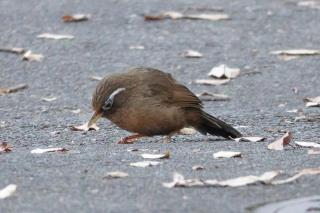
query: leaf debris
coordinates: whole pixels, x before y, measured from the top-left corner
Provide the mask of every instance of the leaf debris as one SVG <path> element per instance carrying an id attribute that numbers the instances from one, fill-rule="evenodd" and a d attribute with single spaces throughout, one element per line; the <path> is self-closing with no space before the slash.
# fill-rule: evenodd
<path id="1" fill-rule="evenodd" d="M 77 22 L 86 21 L 90 19 L 91 17 L 91 15 L 89 14 L 75 14 L 71 15 L 66 15 L 62 17 L 63 21 L 68 23 L 69 22 Z"/>
<path id="2" fill-rule="evenodd" d="M 98 131 L 99 129 L 99 127 L 95 124 L 94 124 L 89 127 L 88 124 L 90 122 L 87 122 L 79 126 L 71 126 L 70 129 L 74 131 L 88 131 L 93 130 Z"/>
<path id="3" fill-rule="evenodd" d="M 282 150 L 285 148 L 283 147 L 287 145 L 291 142 L 292 138 L 292 133 L 289 131 L 279 139 L 268 145 L 268 149 L 273 150 Z"/>
<path id="4" fill-rule="evenodd" d="M 1 142 L 0 145 L 0 153 L 7 152 L 13 151 L 12 150 L 12 146 L 9 144 L 5 142 Z"/>
<path id="5" fill-rule="evenodd" d="M 17 188 L 17 185 L 15 184 L 10 184 L 4 188 L 0 190 L 0 199 L 4 199 L 9 197 L 13 195 L 15 192 Z"/>
<path id="6" fill-rule="evenodd" d="M 145 15 L 144 18 L 145 21 L 157 21 L 167 19 L 167 18 L 172 19 L 187 19 L 198 20 L 196 19 L 203 20 L 217 21 L 222 20 L 228 20 L 230 19 L 229 15 L 228 15 L 224 13 L 212 13 L 192 14 L 184 14 L 179 12 L 173 11 L 166 11 L 168 12 L 163 12 L 158 15 Z"/>
<path id="7" fill-rule="evenodd" d="M 146 167 L 155 166 L 161 164 L 161 162 L 155 161 L 140 161 L 138 162 L 131 163 L 128 165 L 135 167 L 140 167 L 144 168 Z"/>
<path id="8" fill-rule="evenodd" d="M 220 151 L 213 154 L 214 159 L 215 158 L 231 158 L 238 157 L 242 157 L 242 156 L 241 152 L 227 151 Z"/>
<path id="9" fill-rule="evenodd" d="M 31 53 L 33 52 L 29 50 L 22 55 L 22 59 L 28 61 L 40 61 L 45 57 L 41 54 L 39 54 Z"/>
<path id="10" fill-rule="evenodd" d="M 74 36 L 73 35 L 69 35 L 55 34 L 48 33 L 45 33 L 38 35 L 37 38 L 50 39 L 58 40 L 65 39 L 74 39 Z"/>
<path id="11" fill-rule="evenodd" d="M 148 153 L 141 154 L 142 157 L 146 159 L 165 159 L 170 158 L 170 152 L 168 151 L 164 152 L 166 153 L 160 154 L 146 154 Z"/>
<path id="12" fill-rule="evenodd" d="M 46 149 L 39 148 L 31 150 L 30 153 L 35 154 L 41 154 L 51 152 L 65 152 L 69 151 L 68 149 L 60 147 L 55 147 L 57 148 L 44 148 Z"/>
<path id="13" fill-rule="evenodd" d="M 224 64 L 222 64 L 216 67 L 213 67 L 209 73 L 208 72 L 208 76 L 209 76 L 220 79 L 223 78 L 231 79 L 232 78 L 236 78 L 240 73 L 240 69 L 238 68 L 231 68 Z"/>
<path id="14" fill-rule="evenodd" d="M 122 178 L 130 176 L 128 174 L 128 173 L 123 172 L 119 171 L 114 171 L 112 172 L 105 173 L 107 174 L 102 178 L 113 179 Z"/>
<path id="15" fill-rule="evenodd" d="M 229 79 L 198 79 L 194 81 L 193 82 L 193 83 L 207 85 L 220 85 L 228 83 L 231 80 Z"/>
<path id="16" fill-rule="evenodd" d="M 203 57 L 203 53 L 202 55 L 200 52 L 193 50 L 188 50 L 184 52 L 183 55 L 184 57 L 189 58 L 199 58 Z"/>
<path id="17" fill-rule="evenodd" d="M 230 99 L 230 97 L 226 95 L 222 94 L 218 94 L 207 92 L 203 92 L 195 95 L 202 101 L 229 101 Z"/>
<path id="18" fill-rule="evenodd" d="M 28 85 L 26 84 L 19 84 L 19 85 L 11 87 L 4 88 L 0 88 L 0 95 L 2 95 L 10 93 L 14 93 L 28 88 Z"/>
<path id="19" fill-rule="evenodd" d="M 295 144 L 299 145 L 298 146 L 310 148 L 320 148 L 320 143 L 312 142 L 297 141 L 295 141 Z"/>
<path id="20" fill-rule="evenodd" d="M 306 107 L 320 107 L 320 96 L 316 96 L 318 97 L 310 98 L 308 97 L 303 99 L 306 105 Z"/>
<path id="21" fill-rule="evenodd" d="M 247 142 L 260 142 L 266 140 L 266 138 L 264 137 L 242 137 L 240 138 L 235 138 L 234 140 L 238 142 L 242 142 L 240 141 Z"/>

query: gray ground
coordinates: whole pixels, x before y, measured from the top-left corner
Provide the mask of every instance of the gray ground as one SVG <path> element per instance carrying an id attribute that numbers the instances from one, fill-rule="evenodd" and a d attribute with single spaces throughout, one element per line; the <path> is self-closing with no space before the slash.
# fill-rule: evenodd
<path id="1" fill-rule="evenodd" d="M 296 48 L 320 48 L 320 10 L 298 7 L 295 2 L 278 0 L 262 1 L 247 0 L 241 1 L 228 1 L 210 0 L 202 1 L 182 0 L 178 1 L 116 0 L 69 1 L 1 0 L 0 5 L 0 45 L 22 47 L 45 55 L 43 62 L 24 62 L 15 54 L 0 53 L 0 87 L 25 83 L 29 85 L 29 89 L 0 97 L 0 139 L 13 145 L 13 152 L 0 155 L 0 189 L 13 182 L 19 186 L 14 196 L 0 202 L 0 212 L 242 212 L 246 207 L 259 203 L 319 194 L 320 176 L 304 177 L 295 183 L 277 186 L 256 185 L 237 188 L 164 188 L 161 183 L 171 181 L 173 172 L 178 171 L 188 178 L 223 179 L 281 169 L 290 174 L 299 169 L 320 166 L 319 156 L 308 156 L 306 149 L 289 148 L 283 152 L 266 150 L 267 144 L 283 134 L 283 130 L 289 129 L 294 133 L 294 140 L 319 141 L 319 115 L 319 108 L 304 108 L 303 97 L 320 95 L 319 73 L 320 61 L 318 56 L 305 57 L 289 61 L 282 61 L 268 53 L 273 50 Z M 69 125 L 85 123 L 91 115 L 90 101 L 92 92 L 97 82 L 89 79 L 91 75 L 104 75 L 123 70 L 132 66 L 150 66 L 169 72 L 196 93 L 206 91 L 227 94 L 232 98 L 230 102 L 206 102 L 205 107 L 208 112 L 236 126 L 243 125 L 250 127 L 240 129 L 245 135 L 266 136 L 269 141 L 258 143 L 238 143 L 213 137 L 207 143 L 202 135 L 177 136 L 171 144 L 164 144 L 160 137 L 144 139 L 133 145 L 118 145 L 116 141 L 129 134 L 105 120 L 99 121 L 100 131 L 84 133 L 69 131 Z M 221 7 L 232 16 L 232 20 L 218 22 L 187 20 L 168 20 L 156 22 L 145 22 L 140 14 L 171 10 L 184 11 L 194 7 L 202 8 Z M 250 75 L 244 75 L 225 85 L 216 87 L 189 84 L 192 79 L 205 78 L 208 70 L 221 63 L 240 68 L 244 71 L 257 71 L 261 73 Z M 129 167 L 128 163 L 143 160 L 138 154 L 127 152 L 130 147 L 163 151 L 170 150 L 172 157 L 161 165 L 144 169 Z M 93 18 L 89 22 L 64 24 L 59 18 L 66 13 L 93 13 Z M 30 149 L 61 146 L 81 152 L 54 153 L 39 155 L 30 154 Z M 37 35 L 45 32 L 74 35 L 76 39 L 59 41 L 36 39 Z M 221 150 L 242 151 L 243 159 L 213 159 L 212 154 Z M 128 178 L 112 180 L 102 179 L 106 172 L 118 170 L 130 173 Z M 205 57 L 200 59 L 187 59 L 180 56 L 185 49 L 194 49 L 203 53 Z M 312 117 L 311 121 L 292 122 L 298 114 L 285 112 L 292 109 L 302 109 L 305 115 Z M 129 50 L 129 45 L 144 45 L 146 50 Z M 194 171 L 190 168 L 196 164 L 202 164 L 206 169 L 202 171 Z M 41 97 L 58 96 L 57 101 L 43 102 Z M 79 108 L 83 111 L 76 115 L 70 111 Z M 300 90 L 297 95 L 291 91 L 295 86 Z M 52 136 L 52 131 L 61 131 L 60 135 Z"/>

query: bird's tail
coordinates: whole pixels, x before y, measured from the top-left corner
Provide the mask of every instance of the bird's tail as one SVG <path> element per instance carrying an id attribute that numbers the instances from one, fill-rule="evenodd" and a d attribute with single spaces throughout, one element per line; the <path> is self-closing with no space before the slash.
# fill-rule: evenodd
<path id="1" fill-rule="evenodd" d="M 204 134 L 210 133 L 208 134 L 214 135 L 221 136 L 228 139 L 233 138 L 238 138 L 242 136 L 242 134 L 234 128 L 225 122 L 218 119 L 203 111 L 201 115 L 201 119 L 200 124 L 196 127 L 198 131 Z"/>

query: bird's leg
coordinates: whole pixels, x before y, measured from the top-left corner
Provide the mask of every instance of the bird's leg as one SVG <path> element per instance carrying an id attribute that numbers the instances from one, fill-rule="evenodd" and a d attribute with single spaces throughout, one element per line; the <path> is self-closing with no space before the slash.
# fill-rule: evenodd
<path id="1" fill-rule="evenodd" d="M 131 135 L 121 139 L 118 143 L 119 144 L 131 144 L 138 139 L 145 136 L 138 134 L 133 134 L 135 135 Z"/>

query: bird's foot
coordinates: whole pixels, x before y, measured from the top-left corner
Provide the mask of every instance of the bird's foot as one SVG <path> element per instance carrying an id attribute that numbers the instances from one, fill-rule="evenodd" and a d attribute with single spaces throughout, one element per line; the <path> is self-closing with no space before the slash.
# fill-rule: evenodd
<path id="1" fill-rule="evenodd" d="M 132 135 L 121 139 L 118 143 L 119 144 L 132 144 L 137 140 L 142 137 L 143 137 L 143 135 L 137 134 L 133 135 Z"/>

